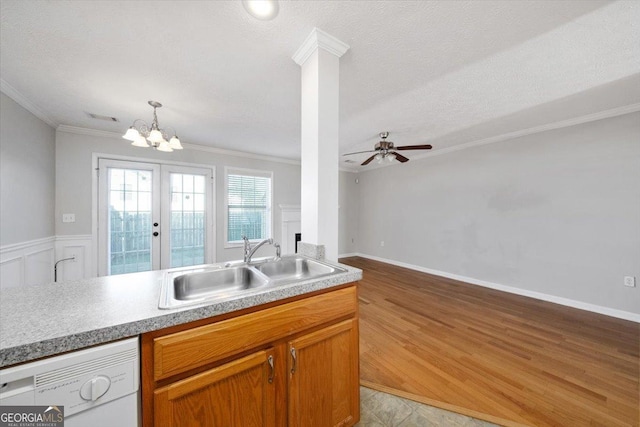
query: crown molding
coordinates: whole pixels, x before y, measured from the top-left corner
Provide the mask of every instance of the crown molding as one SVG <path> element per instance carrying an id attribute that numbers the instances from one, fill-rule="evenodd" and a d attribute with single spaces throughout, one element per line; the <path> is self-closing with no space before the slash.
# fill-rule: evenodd
<path id="1" fill-rule="evenodd" d="M 309 35 L 291 58 L 299 65 L 302 66 L 311 55 L 314 52 L 319 48 L 322 48 L 332 54 L 340 58 L 350 47 L 350 46 L 331 35 L 319 29 L 314 27 Z"/>
<path id="2" fill-rule="evenodd" d="M 123 134 L 116 132 L 99 130 L 95 129 L 79 127 L 67 125 L 60 125 L 55 129 L 58 131 L 77 134 L 102 137 L 115 138 L 121 138 Z"/>
<path id="3" fill-rule="evenodd" d="M 507 133 L 446 148 L 415 157 L 417 158 L 429 157 L 438 154 L 444 154 L 474 147 L 495 143 L 539 133 L 568 127 L 614 117 L 640 111 L 640 103 L 632 104 L 574 118 L 560 121 L 512 132 Z"/>
<path id="4" fill-rule="evenodd" d="M 300 166 L 302 161 L 298 160 L 257 154 L 239 151 L 218 148 L 188 143 L 183 143 L 183 148 L 194 150 L 239 157 L 282 163 Z"/>
<path id="5" fill-rule="evenodd" d="M 465 143 L 441 149 L 438 149 L 431 152 L 414 156 L 411 160 L 417 160 L 450 153 L 466 149 L 490 144 L 518 138 L 547 131 L 559 129 L 600 120 L 619 116 L 640 111 L 640 102 L 632 104 L 578 117 L 551 123 L 495 136 Z M 380 165 L 376 164 L 366 169 L 370 170 L 376 169 L 394 165 L 394 163 Z M 362 167 L 358 170 L 363 171 Z"/>
<path id="6" fill-rule="evenodd" d="M 34 104 L 26 97 L 2 78 L 0 78 L 0 89 L 3 93 L 44 122 L 54 128 L 58 127 L 58 123 Z"/>
<path id="7" fill-rule="evenodd" d="M 299 160 L 271 156 L 267 156 L 258 154 L 232 150 L 230 150 L 189 143 L 183 143 L 183 148 L 190 150 L 208 152 L 212 153 L 245 158 L 295 165 L 302 165 Z M 57 131 L 83 135 L 96 136 L 100 137 L 115 138 L 120 142 L 122 137 L 121 133 L 79 127 L 66 125 L 58 125 Z"/>

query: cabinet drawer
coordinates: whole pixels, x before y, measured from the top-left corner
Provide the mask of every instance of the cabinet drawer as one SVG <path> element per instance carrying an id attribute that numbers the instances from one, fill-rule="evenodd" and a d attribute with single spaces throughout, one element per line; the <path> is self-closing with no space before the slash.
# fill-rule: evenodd
<path id="1" fill-rule="evenodd" d="M 332 320 L 355 313 L 357 309 L 357 301 L 356 286 L 346 288 L 288 303 L 233 318 L 154 339 L 154 380 L 160 380 L 205 365 L 255 347 L 278 340 Z"/>

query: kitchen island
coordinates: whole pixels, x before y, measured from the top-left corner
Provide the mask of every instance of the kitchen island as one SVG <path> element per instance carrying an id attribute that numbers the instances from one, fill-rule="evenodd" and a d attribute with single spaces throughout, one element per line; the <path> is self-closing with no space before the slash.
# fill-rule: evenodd
<path id="1" fill-rule="evenodd" d="M 167 328 L 282 301 L 329 290 L 362 279 L 362 270 L 340 264 L 336 264 L 346 271 L 326 277 L 267 287 L 259 291 L 211 303 L 170 310 L 158 308 L 162 283 L 168 271 L 155 271 L 103 277 L 69 282 L 19 288 L 10 288 L 0 292 L 0 367 L 8 366 Z"/>

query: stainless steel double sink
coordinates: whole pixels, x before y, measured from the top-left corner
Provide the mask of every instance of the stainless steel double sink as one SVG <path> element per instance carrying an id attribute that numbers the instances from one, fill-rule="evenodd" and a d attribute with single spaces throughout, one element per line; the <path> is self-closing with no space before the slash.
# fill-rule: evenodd
<path id="1" fill-rule="evenodd" d="M 164 278 L 161 293 L 159 308 L 164 309 L 178 308 L 183 306 L 214 302 L 260 291 L 269 287 L 273 287 L 305 280 L 319 278 L 347 271 L 346 270 L 323 262 L 295 255 L 274 259 L 268 259 L 254 264 L 220 265 L 204 266 L 196 268 L 175 270 L 167 272 Z"/>

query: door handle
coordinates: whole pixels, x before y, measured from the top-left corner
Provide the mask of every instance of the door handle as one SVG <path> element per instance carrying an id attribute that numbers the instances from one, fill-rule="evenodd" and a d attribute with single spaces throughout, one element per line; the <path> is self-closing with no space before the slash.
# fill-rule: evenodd
<path id="1" fill-rule="evenodd" d="M 290 351 L 292 358 L 292 363 L 291 374 L 294 374 L 296 370 L 297 361 L 296 352 L 295 348 L 292 347 Z"/>
<path id="2" fill-rule="evenodd" d="M 268 362 L 270 369 L 270 373 L 268 379 L 268 383 L 273 383 L 274 375 L 274 365 L 273 356 L 271 355 L 269 356 L 268 357 Z"/>
<path id="3" fill-rule="evenodd" d="M 153 236 L 156 237 L 159 235 L 159 232 L 155 231 L 157 232 L 153 232 Z"/>

